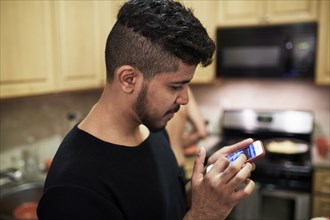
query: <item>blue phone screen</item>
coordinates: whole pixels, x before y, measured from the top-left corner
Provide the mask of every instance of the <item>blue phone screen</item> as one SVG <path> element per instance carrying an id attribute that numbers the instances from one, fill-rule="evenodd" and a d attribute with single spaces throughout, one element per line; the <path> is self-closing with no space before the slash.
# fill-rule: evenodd
<path id="1" fill-rule="evenodd" d="M 238 151 L 226 157 L 231 161 L 229 162 L 232 162 L 238 158 L 240 154 L 245 154 L 247 158 L 248 159 L 252 158 L 256 156 L 255 148 L 254 148 L 253 144 L 249 145 L 248 147 Z"/>

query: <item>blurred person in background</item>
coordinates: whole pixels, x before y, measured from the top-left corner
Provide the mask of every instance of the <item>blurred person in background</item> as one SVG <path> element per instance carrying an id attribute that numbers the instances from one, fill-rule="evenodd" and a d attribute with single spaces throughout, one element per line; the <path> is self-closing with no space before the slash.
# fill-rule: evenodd
<path id="1" fill-rule="evenodd" d="M 169 134 L 171 146 L 176 157 L 178 164 L 184 171 L 184 167 L 186 160 L 187 156 L 195 155 L 198 151 L 197 143 L 208 136 L 207 129 L 205 122 L 196 102 L 195 98 L 190 88 L 188 89 L 189 97 L 189 103 L 181 107 L 180 109 L 175 115 L 168 123 L 166 127 L 168 134 Z"/>

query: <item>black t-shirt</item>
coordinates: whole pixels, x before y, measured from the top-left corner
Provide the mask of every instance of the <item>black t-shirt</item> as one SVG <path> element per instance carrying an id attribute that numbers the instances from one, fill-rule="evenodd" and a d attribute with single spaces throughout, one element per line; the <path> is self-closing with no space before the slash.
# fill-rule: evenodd
<path id="1" fill-rule="evenodd" d="M 150 133 L 149 137 L 137 147 L 126 147 L 105 142 L 81 130 L 75 126 L 63 141 L 54 158 L 45 183 L 44 193 L 39 203 L 37 212 L 40 220 L 93 219 L 101 220 L 107 219 L 168 220 L 182 219 L 186 212 L 185 201 L 184 176 L 181 170 L 177 165 L 175 157 L 170 147 L 168 137 L 165 130 L 157 133 Z"/>

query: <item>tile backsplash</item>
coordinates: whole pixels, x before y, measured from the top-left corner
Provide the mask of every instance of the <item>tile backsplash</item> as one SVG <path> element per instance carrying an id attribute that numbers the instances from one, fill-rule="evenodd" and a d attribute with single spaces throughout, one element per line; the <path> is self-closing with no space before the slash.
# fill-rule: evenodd
<path id="1" fill-rule="evenodd" d="M 88 113 L 91 108 L 97 101 L 101 93 L 101 90 L 86 91 L 75 93 L 56 94 L 19 98 L 1 100 L 0 113 L 0 126 L 1 130 L 0 135 L 0 169 L 6 168 L 10 162 L 16 162 L 20 160 L 21 151 L 29 148 L 33 146 L 38 148 L 37 153 L 40 160 L 48 159 L 54 153 L 65 134 L 69 131 L 75 122 Z M 68 120 L 69 114 L 76 116 L 76 120 Z"/>
<path id="2" fill-rule="evenodd" d="M 26 149 L 33 146 L 38 148 L 38 156 L 40 160 L 47 159 L 53 155 L 62 139 L 72 126 L 75 121 L 68 121 L 68 115 L 69 113 L 78 117 L 76 120 L 86 115 L 99 98 L 101 94 L 102 90 L 93 90 L 74 93 L 55 94 L 31 97 L 1 100 L 0 123 L 1 128 L 0 141 L 0 170 L 6 167 L 18 160 L 22 150 Z M 314 111 L 315 117 L 315 131 L 316 135 L 323 135 L 330 139 L 330 131 L 329 126 L 330 122 L 329 115 L 330 106 L 329 102 L 330 94 L 329 86 L 317 86 L 310 82 L 305 81 L 267 80 L 226 80 L 217 84 L 205 85 L 191 85 L 196 99 L 205 118 L 209 123 L 209 131 L 216 134 L 219 133 L 219 120 L 223 109 L 231 108 L 235 109 L 242 108 L 247 108 L 271 110 L 281 109 Z"/>
<path id="3" fill-rule="evenodd" d="M 304 110 L 314 112 L 315 126 L 315 135 L 320 135 L 325 136 L 330 140 L 330 117 L 330 86 L 316 86 L 313 82 L 305 80 L 272 80 L 268 79 L 260 80 L 251 79 L 247 80 L 242 80 L 236 79 L 234 80 L 225 80 L 213 85 L 193 85 L 192 90 L 204 116 L 210 123 L 211 130 L 215 131 L 215 133 L 219 132 L 219 120 L 221 113 L 224 109 L 239 109 L 246 108 L 264 110 Z"/>

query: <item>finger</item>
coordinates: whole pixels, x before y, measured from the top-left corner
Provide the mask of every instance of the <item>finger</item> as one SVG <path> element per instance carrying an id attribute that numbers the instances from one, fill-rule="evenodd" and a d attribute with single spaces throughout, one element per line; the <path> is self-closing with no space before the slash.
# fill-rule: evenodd
<path id="1" fill-rule="evenodd" d="M 247 197 L 252 194 L 253 191 L 255 187 L 255 183 L 250 179 L 247 179 L 244 183 L 244 187 L 237 191 L 233 193 L 233 198 L 237 201 Z"/>
<path id="2" fill-rule="evenodd" d="M 248 146 L 253 143 L 253 139 L 251 138 L 247 138 L 249 139 L 246 139 L 237 143 L 232 145 L 225 148 L 224 149 L 222 152 L 224 154 L 228 155 L 233 153 L 237 151 L 247 147 Z"/>
<path id="3" fill-rule="evenodd" d="M 252 166 L 252 170 L 253 172 L 256 168 L 256 167 L 255 163 L 251 162 L 253 163 L 250 162 L 250 163 Z M 245 165 L 247 164 L 243 164 L 243 165 L 242 169 Z"/>
<path id="4" fill-rule="evenodd" d="M 248 146 L 252 143 L 253 143 L 253 139 L 251 138 L 249 138 L 242 141 L 232 145 L 228 146 L 226 146 L 217 151 L 209 157 L 208 162 L 208 164 L 212 164 L 215 163 L 220 156 L 224 155 L 226 156 L 231 154 L 235 152 Z"/>
<path id="5" fill-rule="evenodd" d="M 199 182 L 203 179 L 204 167 L 204 163 L 206 155 L 205 149 L 202 147 L 201 147 L 198 154 L 194 164 L 192 176 L 192 185 L 193 185 Z"/>
<path id="6" fill-rule="evenodd" d="M 255 163 L 251 163 L 252 167 L 252 171 L 253 171 L 257 168 L 256 167 Z"/>
<path id="7" fill-rule="evenodd" d="M 253 166 L 249 163 L 246 163 L 244 167 L 230 180 L 228 184 L 232 186 L 234 188 L 238 187 L 241 184 L 251 175 L 252 167 Z"/>
<path id="8" fill-rule="evenodd" d="M 222 174 L 221 181 L 221 182 L 226 183 L 227 183 L 237 175 L 243 168 L 242 168 L 247 159 L 245 155 L 243 154 L 241 154 L 236 160 L 231 163 L 230 164 L 224 171 Z M 247 177 L 246 177 L 241 181 L 243 182 Z"/>
<path id="9" fill-rule="evenodd" d="M 221 156 L 215 163 L 208 166 L 207 169 L 207 173 L 210 172 L 209 176 L 210 175 L 216 175 L 223 172 L 228 166 L 230 163 L 230 161 L 225 156 Z"/>
<path id="10" fill-rule="evenodd" d="M 248 177 L 248 179 L 251 175 L 252 171 L 254 171 L 256 167 L 255 163 L 250 163 L 252 167 L 251 172 Z M 245 165 L 244 163 L 242 168 L 247 164 L 246 162 Z"/>

